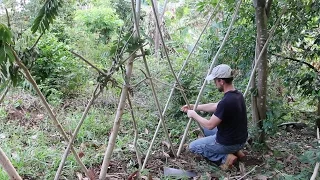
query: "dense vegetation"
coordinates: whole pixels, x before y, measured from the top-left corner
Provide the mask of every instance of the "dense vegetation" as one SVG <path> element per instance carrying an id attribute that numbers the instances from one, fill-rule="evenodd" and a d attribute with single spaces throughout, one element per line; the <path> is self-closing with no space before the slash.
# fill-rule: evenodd
<path id="1" fill-rule="evenodd" d="M 320 3 L 316 0 L 271 0 L 237 1 L 233 0 L 169 1 L 136 1 L 134 12 L 131 1 L 101 0 L 62 1 L 58 0 L 32 0 L 28 1 L 2 0 L 0 6 L 0 125 L 0 146 L 20 176 L 26 179 L 54 179 L 65 150 L 72 144 L 74 148 L 66 159 L 60 179 L 79 179 L 83 177 L 104 176 L 104 168 L 109 179 L 122 178 L 126 179 L 131 175 L 135 175 L 136 170 L 141 170 L 141 177 L 169 179 L 162 174 L 165 166 L 196 171 L 199 178 L 239 178 L 247 172 L 249 178 L 306 179 L 311 177 L 316 162 L 320 162 L 319 145 L 316 141 L 316 127 L 320 127 Z M 180 156 L 175 158 L 175 152 L 178 148 L 189 119 L 180 110 L 180 106 L 188 102 L 195 103 L 199 95 L 199 103 L 218 101 L 222 96 L 211 83 L 206 85 L 202 94 L 199 93 L 209 68 L 214 60 L 214 64 L 227 63 L 236 71 L 235 87 L 245 93 L 248 82 L 252 80 L 246 99 L 249 121 L 250 139 L 245 149 L 248 159 L 239 165 L 240 169 L 223 173 L 215 166 L 184 151 L 185 145 Z M 192 122 L 186 143 L 198 137 L 197 124 Z M 261 59 L 251 79 L 253 64 L 261 52 Z M 0 179 L 9 179 L 6 167 L 0 170 Z M 157 10 L 161 36 L 157 27 L 152 6 Z M 198 43 L 196 43 L 212 12 L 213 16 Z M 178 75 L 178 80 L 171 101 L 167 100 Z M 150 157 L 145 167 L 143 160 L 148 159 L 150 143 L 154 139 Z M 225 36 L 234 17 L 236 17 L 229 36 Z M 225 37 L 227 38 L 219 54 L 217 53 Z M 240 7 L 239 12 L 235 15 L 238 3 Z M 159 123 L 159 118 L 165 121 L 164 125 Z M 289 126 L 282 123 L 293 122 Z M 73 137 L 76 128 L 79 132 Z M 265 43 L 267 48 L 263 51 Z"/>

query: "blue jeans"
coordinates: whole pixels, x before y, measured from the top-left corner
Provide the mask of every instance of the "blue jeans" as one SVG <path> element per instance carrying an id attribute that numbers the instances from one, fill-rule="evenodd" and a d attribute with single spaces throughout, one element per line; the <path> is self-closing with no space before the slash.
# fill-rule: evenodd
<path id="1" fill-rule="evenodd" d="M 234 153 L 240 150 L 244 147 L 245 143 L 241 144 L 231 145 L 223 145 L 216 142 L 216 134 L 218 130 L 217 128 L 210 130 L 203 128 L 205 137 L 198 139 L 194 141 L 189 144 L 189 150 L 194 153 L 199 154 L 210 160 L 210 161 L 217 162 L 225 163 L 227 155 L 230 154 Z"/>

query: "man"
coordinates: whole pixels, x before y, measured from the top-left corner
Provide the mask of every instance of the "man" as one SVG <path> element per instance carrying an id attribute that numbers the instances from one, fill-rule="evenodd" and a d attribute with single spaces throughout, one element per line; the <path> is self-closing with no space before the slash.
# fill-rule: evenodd
<path id="1" fill-rule="evenodd" d="M 246 107 L 242 93 L 235 89 L 232 83 L 233 77 L 232 69 L 227 64 L 222 64 L 215 67 L 212 71 L 210 75 L 206 77 L 206 81 L 213 81 L 213 82 L 219 91 L 224 93 L 222 100 L 217 103 L 202 104 L 197 106 L 198 111 L 212 112 L 213 114 L 209 120 L 206 119 L 198 115 L 193 109 L 193 104 L 190 110 L 186 104 L 181 109 L 182 111 L 187 113 L 188 117 L 197 121 L 203 128 L 206 137 L 198 139 L 190 143 L 189 148 L 190 151 L 201 155 L 215 162 L 221 162 L 221 168 L 225 170 L 231 167 L 236 161 L 238 157 L 240 158 L 245 155 L 240 151 L 244 146 L 248 136 Z"/>

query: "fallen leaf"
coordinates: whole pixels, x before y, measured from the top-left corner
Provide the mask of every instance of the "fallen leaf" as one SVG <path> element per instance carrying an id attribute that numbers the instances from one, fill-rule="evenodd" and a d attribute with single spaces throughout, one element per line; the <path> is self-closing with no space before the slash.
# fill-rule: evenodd
<path id="1" fill-rule="evenodd" d="M 168 142 L 164 141 L 162 141 L 163 146 L 164 144 L 169 150 L 170 148 L 170 144 Z"/>
<path id="2" fill-rule="evenodd" d="M 89 177 L 87 177 L 91 180 L 95 180 L 96 178 L 95 179 L 95 174 L 93 169 L 89 169 L 88 172 Z"/>
<path id="3" fill-rule="evenodd" d="M 80 158 L 84 157 L 84 154 L 81 150 L 78 154 L 79 158 Z"/>
<path id="4" fill-rule="evenodd" d="M 163 151 L 163 155 L 168 158 L 170 158 L 170 155 L 167 153 Z"/>
<path id="5" fill-rule="evenodd" d="M 133 180 L 138 176 L 136 175 L 140 172 L 138 170 L 134 172 L 128 177 L 128 180 Z"/>

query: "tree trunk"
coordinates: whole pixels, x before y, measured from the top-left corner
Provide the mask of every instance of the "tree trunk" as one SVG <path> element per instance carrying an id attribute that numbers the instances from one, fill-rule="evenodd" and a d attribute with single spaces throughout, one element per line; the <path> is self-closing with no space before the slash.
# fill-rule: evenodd
<path id="1" fill-rule="evenodd" d="M 267 50 L 265 50 L 262 55 L 260 63 L 257 66 L 257 83 L 256 81 L 257 89 L 257 94 L 255 98 L 257 104 L 256 109 L 251 110 L 254 112 L 256 111 L 258 113 L 257 116 L 253 120 L 255 124 L 258 131 L 258 132 L 257 136 L 255 140 L 259 143 L 264 143 L 265 141 L 265 133 L 263 129 L 263 122 L 266 118 L 266 102 L 267 80 Z M 268 36 L 267 25 L 267 21 L 266 4 L 266 0 L 254 0 L 253 3 L 254 3 L 255 11 L 255 16 L 257 28 L 257 49 L 259 55 L 266 41 Z"/>

